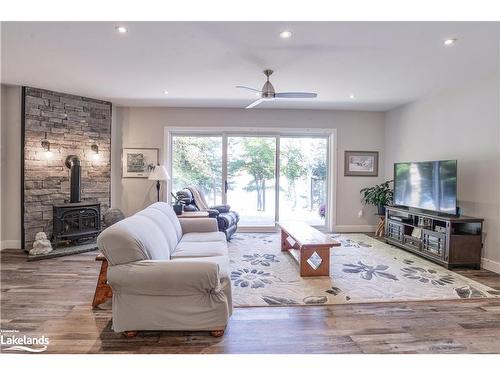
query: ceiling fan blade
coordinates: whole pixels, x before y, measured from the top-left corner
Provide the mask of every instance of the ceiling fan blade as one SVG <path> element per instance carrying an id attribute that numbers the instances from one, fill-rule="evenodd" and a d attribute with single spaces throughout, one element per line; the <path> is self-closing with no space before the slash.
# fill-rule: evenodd
<path id="1" fill-rule="evenodd" d="M 260 92 L 259 93 L 263 91 L 259 90 L 245 86 L 236 86 L 236 88 L 239 88 L 248 90 L 256 92 Z"/>
<path id="2" fill-rule="evenodd" d="M 263 98 L 259 98 L 261 99 L 258 99 L 246 107 L 246 109 L 250 109 L 258 105 L 262 102 L 266 100 Z"/>
<path id="3" fill-rule="evenodd" d="M 277 98 L 315 98 L 317 97 L 317 93 L 302 92 L 285 92 L 281 93 L 276 93 L 275 96 Z"/>

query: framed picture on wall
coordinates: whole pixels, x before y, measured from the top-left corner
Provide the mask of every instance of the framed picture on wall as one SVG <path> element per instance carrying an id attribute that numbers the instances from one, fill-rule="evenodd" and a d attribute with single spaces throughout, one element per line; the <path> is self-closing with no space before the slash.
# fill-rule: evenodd
<path id="1" fill-rule="evenodd" d="M 379 153 L 376 151 L 345 151 L 344 166 L 344 176 L 363 176 L 374 177 L 378 176 L 378 157 Z"/>
<path id="2" fill-rule="evenodd" d="M 159 159 L 159 148 L 124 148 L 122 154 L 122 178 L 148 178 L 150 173 L 158 163 Z"/>

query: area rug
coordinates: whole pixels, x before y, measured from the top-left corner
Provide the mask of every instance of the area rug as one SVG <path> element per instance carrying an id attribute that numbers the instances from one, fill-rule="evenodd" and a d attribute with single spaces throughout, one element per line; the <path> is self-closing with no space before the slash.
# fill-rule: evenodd
<path id="1" fill-rule="evenodd" d="M 363 234 L 333 235 L 343 246 L 331 249 L 331 258 L 330 277 L 300 277 L 298 266 L 288 253 L 280 251 L 280 238 L 278 233 L 267 234 L 261 233 L 236 233 L 229 244 L 230 258 L 230 276 L 233 289 L 233 302 L 235 307 L 264 306 L 319 305 L 376 302 L 490 298 L 499 297 L 500 292 L 442 267 L 410 253 Z"/>

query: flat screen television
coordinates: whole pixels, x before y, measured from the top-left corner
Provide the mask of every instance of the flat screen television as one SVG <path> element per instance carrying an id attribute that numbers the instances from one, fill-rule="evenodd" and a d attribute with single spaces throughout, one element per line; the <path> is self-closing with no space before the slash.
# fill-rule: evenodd
<path id="1" fill-rule="evenodd" d="M 438 212 L 453 215 L 457 214 L 457 160 L 444 160 L 442 161 L 408 162 L 394 164 L 394 205 Z"/>

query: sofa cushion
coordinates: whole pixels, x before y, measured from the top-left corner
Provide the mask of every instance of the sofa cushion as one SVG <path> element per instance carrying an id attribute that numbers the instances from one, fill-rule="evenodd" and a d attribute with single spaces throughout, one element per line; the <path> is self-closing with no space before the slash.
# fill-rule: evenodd
<path id="1" fill-rule="evenodd" d="M 213 241 L 225 242 L 225 237 L 224 233 L 220 232 L 211 232 L 197 233 L 193 232 L 191 233 L 187 233 L 183 235 L 182 240 L 184 242 L 215 242 Z"/>
<path id="2" fill-rule="evenodd" d="M 210 261 L 218 264 L 219 268 L 220 280 L 229 279 L 229 258 L 226 256 L 215 256 L 211 257 L 194 257 L 178 258 L 172 259 L 172 262 L 177 262 L 181 261 L 184 262 L 196 262 L 201 260 L 206 261 Z"/>
<path id="3" fill-rule="evenodd" d="M 163 244 L 163 240 L 167 242 L 168 248 L 168 255 L 173 252 L 178 242 L 176 232 L 174 227 L 171 222 L 163 212 L 159 210 L 146 208 L 145 210 L 141 211 L 136 214 L 138 216 L 143 216 L 149 218 L 160 230 L 163 235 L 162 239 L 158 238 L 158 245 Z"/>
<path id="4" fill-rule="evenodd" d="M 201 257 L 224 256 L 228 257 L 228 251 L 226 242 L 219 241 L 205 242 L 193 242 L 185 241 L 181 240 L 174 251 L 171 255 L 172 259 L 178 258 L 189 257 Z"/>
<path id="5" fill-rule="evenodd" d="M 171 223 L 175 230 L 178 242 L 181 239 L 182 235 L 182 230 L 178 219 L 177 216 L 170 205 L 164 202 L 158 202 L 149 206 L 148 208 L 155 209 L 160 211 L 165 214 L 167 218 Z"/>

